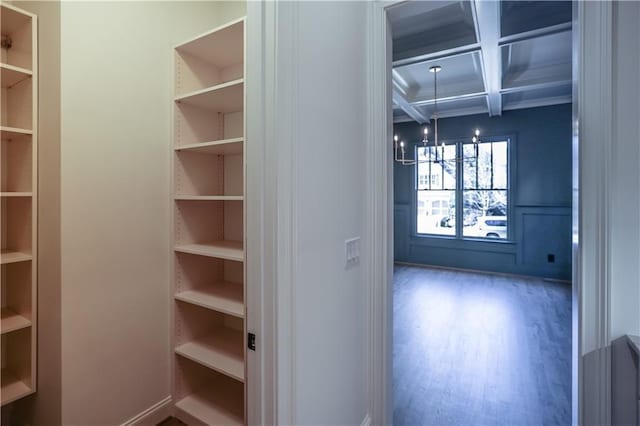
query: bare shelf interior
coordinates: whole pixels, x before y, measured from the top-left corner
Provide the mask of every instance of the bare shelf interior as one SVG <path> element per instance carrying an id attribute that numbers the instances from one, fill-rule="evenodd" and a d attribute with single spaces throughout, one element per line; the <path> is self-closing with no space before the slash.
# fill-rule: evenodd
<path id="1" fill-rule="evenodd" d="M 242 255 L 243 242 L 243 203 L 236 201 L 175 201 L 175 236 L 176 246 L 202 245 L 201 250 L 207 251 L 216 250 L 223 254 L 229 251 L 228 255 L 234 257 L 229 260 L 238 260 L 236 254 Z"/>
<path id="2" fill-rule="evenodd" d="M 1 221 L 2 251 L 8 253 L 15 252 L 27 254 L 32 254 L 32 198 L 12 197 L 0 199 L 2 211 Z"/>
<path id="3" fill-rule="evenodd" d="M 0 147 L 1 151 L 0 156 L 0 171 L 1 177 L 0 192 L 32 192 L 32 186 L 33 172 L 32 165 L 34 160 L 31 140 L 31 136 L 23 135 L 17 139 L 8 140 L 3 139 L 0 143 Z"/>
<path id="4" fill-rule="evenodd" d="M 181 95 L 243 78 L 244 74 L 244 20 L 240 20 L 222 28 L 205 34 L 176 47 L 175 54 L 175 79 L 176 95 Z"/>
<path id="5" fill-rule="evenodd" d="M 1 265 L 0 275 L 2 300 L 1 326 L 0 326 L 2 334 L 31 326 L 32 304 L 32 267 L 31 262 L 18 262 L 14 263 Z"/>
<path id="6" fill-rule="evenodd" d="M 215 195 L 222 196 L 243 196 L 243 154 L 221 155 L 204 155 L 198 152 L 186 151 L 181 151 L 175 153 L 175 192 L 176 196 L 194 195 L 199 196 Z"/>
<path id="7" fill-rule="evenodd" d="M 179 327 L 175 337 L 176 353 L 202 365 L 240 381 L 244 381 L 244 362 L 243 323 L 242 319 L 233 317 L 195 305 L 189 303 L 177 302 L 175 306 L 175 320 Z"/>
<path id="8" fill-rule="evenodd" d="M 2 88 L 7 88 L 11 87 L 20 82 L 31 77 L 32 73 L 31 71 L 23 68 L 13 66 L 8 64 L 0 63 L 0 84 Z"/>
<path id="9" fill-rule="evenodd" d="M 176 394 L 176 417 L 188 424 L 200 422 L 210 425 L 244 425 L 244 391 L 242 383 L 183 357 L 177 357 L 176 364 L 177 373 Z"/>
<path id="10" fill-rule="evenodd" d="M 239 262 L 194 255 L 185 253 L 176 253 L 175 282 L 175 299 L 236 317 L 243 318 L 245 314 L 243 287 L 243 263 Z"/>
<path id="11" fill-rule="evenodd" d="M 1 104 L 2 108 L 0 118 L 0 122 L 3 127 L 9 127 L 27 129 L 32 129 L 33 123 L 33 109 L 32 86 L 32 80 L 29 78 L 20 81 L 6 88 L 3 82 L 1 89 Z"/>
<path id="12" fill-rule="evenodd" d="M 205 336 L 178 346 L 175 350 L 177 354 L 230 377 L 240 381 L 244 381 L 243 333 L 239 330 L 235 330 L 224 327 L 220 327 L 210 332 L 210 335 Z"/>
<path id="13" fill-rule="evenodd" d="M 196 58 L 216 68 L 227 68 L 235 64 L 244 62 L 244 18 L 242 18 L 223 25 L 176 46 L 175 50 L 183 54 L 187 54 Z"/>
<path id="14" fill-rule="evenodd" d="M 237 112 L 242 110 L 244 105 L 244 79 L 237 79 L 214 86 L 192 92 L 176 97 L 175 102 L 198 107 L 216 112 L 225 113 Z"/>
<path id="15" fill-rule="evenodd" d="M 179 148 L 196 144 L 209 144 L 213 142 L 223 142 L 230 139 L 244 138 L 244 115 L 242 111 L 228 112 L 228 113 L 213 111 L 200 107 L 191 105 L 186 103 L 176 103 L 175 108 L 175 120 L 174 133 L 175 147 Z"/>
<path id="16" fill-rule="evenodd" d="M 33 56 L 33 36 L 32 19 L 29 15 L 6 4 L 2 4 L 0 14 L 1 23 L 0 28 L 3 38 L 10 40 L 10 48 L 1 48 L 1 62 L 28 70 L 32 70 Z"/>
<path id="17" fill-rule="evenodd" d="M 0 393 L 3 406 L 31 393 L 33 393 L 33 386 L 31 370 L 32 365 L 31 338 L 31 328 L 25 328 L 2 335 L 2 358 L 1 383 L 2 388 Z"/>

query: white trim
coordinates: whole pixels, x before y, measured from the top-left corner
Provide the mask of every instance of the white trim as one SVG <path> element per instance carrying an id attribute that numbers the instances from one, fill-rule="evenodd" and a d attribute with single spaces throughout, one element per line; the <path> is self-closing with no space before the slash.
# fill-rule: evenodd
<path id="1" fill-rule="evenodd" d="M 125 422 L 120 426 L 138 426 L 147 425 L 151 426 L 156 425 L 167 418 L 172 416 L 173 412 L 173 403 L 171 395 L 160 401 Z"/>
<path id="2" fill-rule="evenodd" d="M 392 213 L 392 167 L 388 141 L 390 141 L 392 133 L 391 92 L 391 52 L 390 31 L 386 8 L 399 3 L 374 1 L 369 5 L 368 88 L 368 111 L 369 120 L 366 156 L 367 163 L 366 172 L 367 176 L 366 201 L 370 214 L 366 217 L 366 235 L 370 236 L 369 244 L 365 244 L 366 253 L 363 257 L 365 266 L 365 282 L 370 282 L 368 298 L 369 303 L 368 318 L 370 335 L 367 340 L 370 357 L 368 361 L 369 412 L 372 424 L 379 425 L 392 424 L 392 355 L 391 348 L 392 334 L 391 287 L 387 284 L 392 281 L 393 240 Z"/>
<path id="3" fill-rule="evenodd" d="M 580 136 L 579 163 L 579 233 L 578 268 L 575 272 L 580 284 L 578 289 L 580 309 L 579 328 L 580 345 L 578 349 L 580 362 L 585 364 L 577 369 L 581 372 L 578 385 L 579 403 L 582 407 L 578 414 L 580 424 L 610 424 L 610 357 L 606 355 L 610 337 L 610 314 L 609 310 L 611 286 L 610 263 L 610 234 L 608 191 L 610 183 L 612 137 L 612 90 L 613 2 L 579 2 L 578 6 L 579 46 L 578 94 L 578 132 Z"/>

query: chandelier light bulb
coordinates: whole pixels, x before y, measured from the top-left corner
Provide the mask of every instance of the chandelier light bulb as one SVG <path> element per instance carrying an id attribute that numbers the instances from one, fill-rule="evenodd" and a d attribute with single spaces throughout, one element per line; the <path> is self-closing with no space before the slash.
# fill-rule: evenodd
<path id="1" fill-rule="evenodd" d="M 475 130 L 475 135 L 476 137 L 479 136 L 480 132 L 480 130 L 478 129 Z"/>
<path id="2" fill-rule="evenodd" d="M 394 135 L 394 141 L 397 142 L 398 142 L 398 136 L 396 135 Z"/>
<path id="3" fill-rule="evenodd" d="M 427 135 L 428 133 L 428 129 L 426 126 L 424 129 L 424 135 Z"/>
<path id="4" fill-rule="evenodd" d="M 473 136 L 472 141 L 473 143 L 477 143 L 478 140 L 476 136 Z"/>
<path id="5" fill-rule="evenodd" d="M 400 147 L 403 148 L 404 147 L 404 143 L 402 140 L 400 143 Z"/>

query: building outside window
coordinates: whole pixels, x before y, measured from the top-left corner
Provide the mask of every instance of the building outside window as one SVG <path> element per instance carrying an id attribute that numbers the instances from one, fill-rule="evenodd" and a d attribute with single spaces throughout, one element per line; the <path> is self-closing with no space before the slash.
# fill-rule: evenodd
<path id="1" fill-rule="evenodd" d="M 434 164 L 435 147 L 417 147 L 417 157 L 420 161 L 417 167 L 417 233 L 424 234 L 473 238 L 489 238 L 506 239 L 508 226 L 507 208 L 508 204 L 508 140 L 483 142 L 476 147 L 472 144 L 462 142 L 446 144 L 444 150 L 444 160 Z M 460 206 L 461 224 L 456 223 L 457 206 Z M 438 158 L 442 157 L 442 150 L 438 147 Z M 461 235 L 456 234 L 458 226 L 461 231 Z"/>

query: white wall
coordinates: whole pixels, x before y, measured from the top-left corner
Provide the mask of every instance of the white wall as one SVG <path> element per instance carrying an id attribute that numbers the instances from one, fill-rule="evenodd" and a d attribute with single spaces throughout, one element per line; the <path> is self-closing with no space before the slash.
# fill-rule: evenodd
<path id="1" fill-rule="evenodd" d="M 213 2 L 63 2 L 61 11 L 62 49 L 62 408 L 62 424 L 119 424 L 136 415 L 169 395 L 170 368 L 169 327 L 170 193 L 169 189 L 171 101 L 173 94 L 172 46 L 244 13 L 242 3 L 228 4 Z"/>
<path id="2" fill-rule="evenodd" d="M 292 2 L 279 5 L 276 19 L 279 39 L 277 62 L 277 126 L 280 132 L 276 137 L 282 151 L 277 161 L 278 179 L 279 239 L 285 234 L 289 241 L 280 241 L 279 264 L 291 268 L 291 294 L 283 294 L 281 286 L 278 302 L 285 310 L 290 299 L 291 317 L 278 323 L 278 333 L 291 333 L 291 342 L 279 340 L 279 344 L 292 345 L 290 359 L 280 356 L 281 367 L 290 369 L 290 383 L 280 383 L 279 424 L 359 425 L 367 413 L 366 289 L 361 265 L 346 269 L 344 239 L 363 235 L 366 116 L 366 2 Z M 286 284 L 287 279 L 278 279 L 278 286 Z M 287 275 L 289 271 L 280 270 L 279 274 Z"/>

